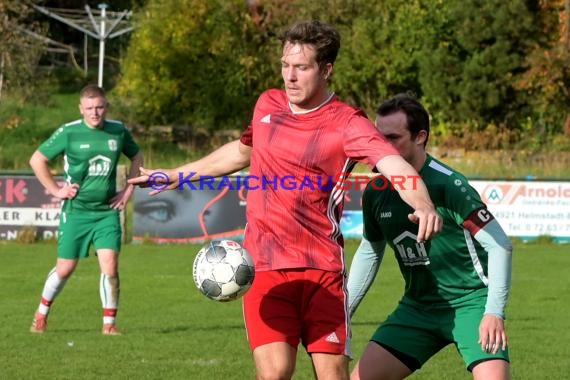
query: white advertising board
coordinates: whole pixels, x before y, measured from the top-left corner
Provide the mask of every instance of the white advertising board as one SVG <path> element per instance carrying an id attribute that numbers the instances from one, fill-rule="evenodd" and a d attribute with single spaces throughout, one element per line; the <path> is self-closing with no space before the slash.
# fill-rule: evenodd
<path id="1" fill-rule="evenodd" d="M 471 180 L 471 184 L 480 194 L 482 198 L 508 235 L 512 237 L 518 237 L 524 240 L 535 238 L 542 235 L 548 235 L 561 242 L 570 242 L 570 182 L 528 181 L 487 181 Z"/>

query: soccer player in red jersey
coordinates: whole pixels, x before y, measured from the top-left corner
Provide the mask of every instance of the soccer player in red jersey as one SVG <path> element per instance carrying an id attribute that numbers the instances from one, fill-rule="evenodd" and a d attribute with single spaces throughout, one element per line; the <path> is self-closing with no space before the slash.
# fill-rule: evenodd
<path id="1" fill-rule="evenodd" d="M 258 99 L 251 122 L 240 138 L 221 147 L 203 158 L 174 169 L 158 170 L 141 168 L 141 176 L 128 182 L 148 188 L 155 172 L 163 172 L 169 175 L 162 188 L 151 191 L 152 195 L 168 189 L 183 188 L 185 179 L 197 180 L 202 176 L 220 176 L 236 172 L 249 166 L 251 175 L 264 180 L 260 188 L 248 191 L 246 216 L 247 222 L 244 244 L 255 260 L 256 274 L 254 283 L 244 298 L 244 315 L 248 338 L 255 362 L 257 379 L 287 379 L 293 376 L 299 342 L 303 345 L 311 357 L 316 377 L 320 379 L 348 379 L 348 363 L 350 356 L 350 335 L 343 242 L 339 224 L 343 206 L 344 191 L 337 185 L 358 161 L 375 167 L 387 177 L 398 175 L 409 178 L 398 192 L 415 210 L 409 217 L 419 225 L 418 241 L 428 239 L 442 229 L 442 223 L 417 172 L 380 133 L 362 111 L 342 102 L 327 88 L 340 45 L 340 35 L 332 26 L 316 21 L 298 23 L 281 35 L 283 54 L 281 60 L 284 88 L 265 91 Z M 304 187 L 284 188 L 281 180 L 285 177 L 308 180 Z"/>

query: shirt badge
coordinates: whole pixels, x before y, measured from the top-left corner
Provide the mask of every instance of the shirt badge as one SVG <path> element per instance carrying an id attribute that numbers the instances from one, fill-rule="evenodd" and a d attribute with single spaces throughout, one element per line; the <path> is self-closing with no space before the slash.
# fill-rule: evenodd
<path id="1" fill-rule="evenodd" d="M 113 139 L 109 139 L 111 140 L 108 140 L 108 146 L 111 151 L 117 151 L 117 140 Z"/>

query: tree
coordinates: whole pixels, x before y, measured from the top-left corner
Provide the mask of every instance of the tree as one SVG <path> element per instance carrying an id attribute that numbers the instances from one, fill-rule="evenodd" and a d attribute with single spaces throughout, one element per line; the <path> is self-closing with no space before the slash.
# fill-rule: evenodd
<path id="1" fill-rule="evenodd" d="M 267 52 L 275 48 L 276 38 L 268 38 L 268 32 L 260 29 L 253 21 L 243 0 L 215 0 L 207 2 L 196 0 L 183 0 L 175 2 L 164 2 L 157 0 L 150 0 L 144 10 L 135 16 L 136 28 L 123 63 L 122 77 L 116 89 L 122 103 L 122 109 L 129 112 L 132 118 L 147 125 L 177 123 L 196 125 L 211 129 L 242 128 L 249 117 L 256 97 L 264 87 L 277 84 L 275 75 L 278 71 L 277 61 L 269 61 Z"/>
<path id="2" fill-rule="evenodd" d="M 327 2 L 295 0 L 180 0 L 176 2 L 149 1 L 135 16 L 137 27 L 122 65 L 122 75 L 117 90 L 125 116 L 133 124 L 190 124 L 213 130 L 228 128 L 243 128 L 249 120 L 253 104 L 261 92 L 269 87 L 280 87 L 279 67 L 280 43 L 277 37 L 283 28 L 299 20 L 318 19 L 334 24 L 342 34 L 342 46 L 333 77 L 333 89 L 344 99 L 372 113 L 381 100 L 402 91 L 415 92 L 429 108 L 434 120 L 434 131 L 459 136 L 480 132 L 504 131 L 508 144 L 528 129 L 529 120 L 553 118 L 568 104 L 568 57 L 557 53 L 555 61 L 544 61 L 544 56 L 552 57 L 553 38 L 567 34 L 557 31 L 563 21 L 553 24 L 553 14 L 563 20 L 563 0 L 544 2 L 537 0 L 514 0 L 509 2 L 477 0 L 387 0 L 380 2 L 365 0 L 331 0 Z M 553 110 L 547 106 L 553 103 L 559 107 Z"/>
<path id="3" fill-rule="evenodd" d="M 42 29 L 39 24 L 29 21 L 28 16 L 32 10 L 26 3 L 15 0 L 0 0 L 0 96 L 3 89 L 25 97 L 29 96 L 33 93 L 38 73 L 38 63 L 42 53 L 42 43 L 35 38 L 30 36 L 29 32 L 41 33 Z"/>
<path id="4" fill-rule="evenodd" d="M 121 99 L 125 99 L 122 109 L 131 113 L 133 118 L 147 125 L 175 123 L 197 124 L 210 129 L 241 128 L 249 121 L 251 109 L 257 97 L 265 88 L 282 86 L 279 72 L 280 42 L 277 37 L 285 27 L 299 20 L 318 19 L 330 22 L 339 28 L 343 41 L 333 80 L 333 87 L 344 99 L 369 111 L 373 110 L 382 98 L 404 90 L 418 90 L 417 70 L 410 54 L 421 46 L 421 41 L 409 38 L 399 30 L 412 30 L 414 21 L 409 19 L 408 8 L 417 7 L 418 0 L 411 6 L 405 0 L 389 0 L 386 4 L 362 0 L 318 2 L 271 0 L 217 0 L 209 2 L 186 0 L 174 4 L 150 0 L 141 15 L 135 15 L 136 29 L 123 64 L 123 74 L 117 89 Z M 392 26 L 395 17 L 403 25 Z"/>
<path id="5" fill-rule="evenodd" d="M 421 87 L 432 112 L 440 116 L 440 121 L 451 123 L 455 132 L 461 134 L 468 127 L 478 130 L 483 130 L 489 125 L 495 125 L 509 129 L 517 129 L 524 118 L 528 116 L 523 95 L 515 87 L 516 80 L 525 70 L 525 58 L 537 36 L 536 17 L 528 6 L 533 1 L 514 0 L 509 2 L 474 0 L 452 0 L 445 2 L 445 6 L 438 2 L 431 2 L 429 14 L 436 16 L 426 22 L 433 23 L 430 29 L 435 30 L 433 37 L 418 56 Z"/>
<path id="6" fill-rule="evenodd" d="M 333 76 L 333 88 L 343 99 L 372 113 L 382 100 L 402 91 L 420 92 L 416 63 L 413 53 L 421 47 L 422 40 L 414 26 L 419 11 L 418 6 L 420 0 L 388 0 L 380 2 L 365 0 L 338 0 L 325 2 L 312 2 L 298 1 L 294 3 L 296 19 L 319 19 L 329 22 L 339 29 L 342 37 L 341 48 Z"/>
<path id="7" fill-rule="evenodd" d="M 568 126 L 567 134 L 570 134 L 570 112 L 568 108 L 570 101 L 570 33 L 569 29 L 570 11 L 570 0 L 558 0 L 547 2 L 541 2 L 536 10 L 539 16 L 540 35 L 526 59 L 528 70 L 521 76 L 516 84 L 519 90 L 528 94 L 528 101 L 533 110 L 533 115 L 526 128 L 537 130 L 543 135 L 560 133 L 564 131 L 564 124 Z"/>
<path id="8" fill-rule="evenodd" d="M 339 62 L 341 66 L 343 74 L 339 84 L 343 89 L 352 88 L 351 93 L 346 95 L 356 104 L 360 104 L 368 110 L 374 110 L 383 100 L 401 92 L 411 92 L 421 97 L 423 93 L 419 79 L 417 55 L 429 36 L 429 27 L 418 28 L 425 16 L 421 0 L 390 0 L 381 2 L 364 1 L 360 4 L 354 16 L 349 21 L 349 29 L 345 32 L 347 42 L 343 46 L 344 51 Z M 358 15 L 362 8 L 362 16 Z"/>

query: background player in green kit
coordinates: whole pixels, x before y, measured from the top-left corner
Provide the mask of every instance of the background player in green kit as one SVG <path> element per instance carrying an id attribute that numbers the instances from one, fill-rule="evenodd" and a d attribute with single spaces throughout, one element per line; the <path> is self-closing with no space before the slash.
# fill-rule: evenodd
<path id="1" fill-rule="evenodd" d="M 59 227 L 57 264 L 49 273 L 43 289 L 41 300 L 31 327 L 32 332 L 43 333 L 47 325 L 47 318 L 52 302 L 60 292 L 75 269 L 80 258 L 87 257 L 92 243 L 96 251 L 101 270 L 100 291 L 103 308 L 103 335 L 119 335 L 115 322 L 119 299 L 119 289 L 118 256 L 121 245 L 121 230 L 119 213 L 125 206 L 134 190 L 133 185 L 128 185 L 120 191 L 116 192 L 116 170 L 121 154 L 125 154 L 131 161 L 129 178 L 137 175 L 139 167 L 143 165 L 143 156 L 129 131 L 123 123 L 105 119 L 108 105 L 104 90 L 94 85 L 89 85 L 81 90 L 79 109 L 84 118 L 68 123 L 59 128 L 35 151 L 29 162 L 38 179 L 50 194 L 63 200 Z M 50 172 L 48 162 L 60 155 L 64 156 L 65 184 L 58 184 Z"/>
<path id="2" fill-rule="evenodd" d="M 376 331 L 351 375 L 351 379 L 403 379 L 419 368 L 431 357 L 448 344 L 454 343 L 474 378 L 480 380 L 509 379 L 509 361 L 504 323 L 506 303 L 510 286 L 512 247 L 509 239 L 465 177 L 426 153 L 425 147 L 429 136 L 429 116 L 423 106 L 413 97 L 401 94 L 382 104 L 377 111 L 376 125 L 401 154 L 420 174 L 438 211 L 444 220 L 442 233 L 423 243 L 416 242 L 417 225 L 409 220 L 411 209 L 381 176 L 369 183 L 363 195 L 364 236 L 351 265 L 348 282 L 349 308 L 352 316 L 373 281 L 383 257 L 386 243 L 392 246 L 405 282 L 405 292 L 396 309 Z"/>

